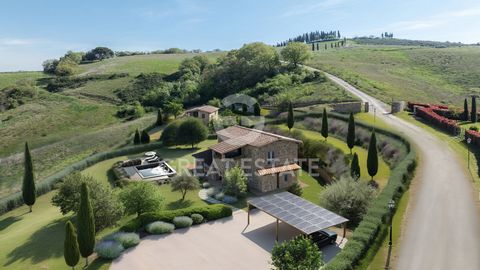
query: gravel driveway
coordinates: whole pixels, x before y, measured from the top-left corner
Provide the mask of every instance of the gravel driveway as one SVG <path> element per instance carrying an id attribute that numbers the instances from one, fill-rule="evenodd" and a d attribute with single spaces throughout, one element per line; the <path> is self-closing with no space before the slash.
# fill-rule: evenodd
<path id="1" fill-rule="evenodd" d="M 373 105 L 377 108 L 377 116 L 394 127 L 416 144 L 420 158 L 416 179 L 417 191 L 412 195 L 407 213 L 407 225 L 404 231 L 396 269 L 403 270 L 449 269 L 476 270 L 480 269 L 480 225 L 475 190 L 467 173 L 466 168 L 458 162 L 459 158 L 447 144 L 423 129 L 387 113 L 389 109 L 387 105 L 365 94 L 349 84 L 335 76 L 327 74 L 329 78 L 350 92 Z"/>

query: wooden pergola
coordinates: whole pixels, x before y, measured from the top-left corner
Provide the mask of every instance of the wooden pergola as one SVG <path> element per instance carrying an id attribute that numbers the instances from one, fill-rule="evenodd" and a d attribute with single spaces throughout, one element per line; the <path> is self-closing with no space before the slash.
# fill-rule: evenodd
<path id="1" fill-rule="evenodd" d="M 342 225 L 343 229 L 343 238 L 345 238 L 346 232 L 346 224 L 349 220 L 341 216 L 321 207 L 306 200 L 289 192 L 281 192 L 279 193 L 253 198 L 247 201 L 248 210 L 247 221 L 247 227 L 250 223 L 250 211 L 253 209 L 258 209 L 266 213 L 276 219 L 276 241 L 278 241 L 279 227 L 279 222 L 281 221 L 290 225 L 305 234 L 308 235 L 321 230 L 335 226 Z"/>

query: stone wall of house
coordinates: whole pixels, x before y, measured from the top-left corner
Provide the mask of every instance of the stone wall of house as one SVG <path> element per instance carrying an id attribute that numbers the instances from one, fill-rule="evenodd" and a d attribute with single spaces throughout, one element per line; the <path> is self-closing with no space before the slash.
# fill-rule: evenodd
<path id="1" fill-rule="evenodd" d="M 362 102 L 346 102 L 348 103 L 343 103 L 333 104 L 333 109 L 335 112 L 342 113 L 357 113 L 361 112 L 362 108 Z"/>
<path id="2" fill-rule="evenodd" d="M 405 102 L 403 101 L 394 101 L 391 106 L 391 113 L 397 113 L 403 111 L 404 109 Z"/>
<path id="3" fill-rule="evenodd" d="M 256 169 L 266 168 L 280 166 L 295 163 L 298 156 L 298 145 L 296 142 L 286 141 L 277 141 L 260 147 L 246 146 L 242 151 L 244 150 L 243 155 L 250 158 L 254 161 L 258 161 L 256 165 Z M 273 150 L 274 156 L 274 160 L 270 163 L 267 162 L 268 152 Z"/>

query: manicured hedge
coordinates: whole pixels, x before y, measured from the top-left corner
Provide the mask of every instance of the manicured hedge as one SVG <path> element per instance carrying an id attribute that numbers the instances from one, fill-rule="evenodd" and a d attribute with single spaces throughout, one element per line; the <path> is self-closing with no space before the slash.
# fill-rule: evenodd
<path id="1" fill-rule="evenodd" d="M 477 146 L 480 146 L 480 132 L 473 130 L 465 130 L 465 139 L 466 141 L 469 137 L 472 141 L 471 143 Z"/>
<path id="2" fill-rule="evenodd" d="M 205 220 L 209 221 L 231 216 L 232 214 L 232 208 L 226 205 L 220 204 L 216 204 L 203 207 L 193 207 L 175 210 L 164 210 L 156 212 L 149 212 L 141 214 L 138 218 L 132 220 L 120 228 L 121 231 L 131 232 L 136 231 L 150 223 L 157 221 L 161 221 L 165 222 L 172 223 L 174 218 L 180 216 L 190 216 L 193 214 L 199 214 L 203 216 Z"/>
<path id="3" fill-rule="evenodd" d="M 459 113 L 454 112 L 449 110 L 448 106 L 433 104 L 418 103 L 408 102 L 407 108 L 412 111 L 416 110 L 415 115 L 421 118 L 443 130 L 450 133 L 450 134 L 457 135 L 460 133 L 460 128 L 457 123 L 457 121 L 455 121 L 459 119 Z"/>
<path id="4" fill-rule="evenodd" d="M 68 175 L 76 171 L 80 171 L 97 163 L 105 160 L 120 156 L 128 155 L 140 152 L 153 150 L 162 146 L 163 145 L 159 142 L 154 143 L 131 146 L 113 150 L 95 154 L 64 168 L 64 169 L 36 183 L 36 189 L 37 197 L 52 190 L 55 184 Z M 0 200 L 0 214 L 4 213 L 22 205 L 23 205 L 23 201 L 21 192 L 17 192 L 6 197 Z"/>

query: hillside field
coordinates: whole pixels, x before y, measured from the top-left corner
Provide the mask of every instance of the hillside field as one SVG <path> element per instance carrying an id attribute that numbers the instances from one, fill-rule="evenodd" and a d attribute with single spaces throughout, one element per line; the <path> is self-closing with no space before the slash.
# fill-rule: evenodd
<path id="1" fill-rule="evenodd" d="M 309 61 L 308 65 L 332 73 L 344 79 L 368 93 L 386 102 L 397 100 L 444 103 L 449 104 L 462 105 L 461 101 L 470 94 L 480 94 L 480 47 L 474 46 L 439 48 L 412 46 L 362 45 L 355 44 L 349 41 L 349 46 L 344 48 L 336 48 L 331 50 L 315 52 L 313 59 Z"/>

